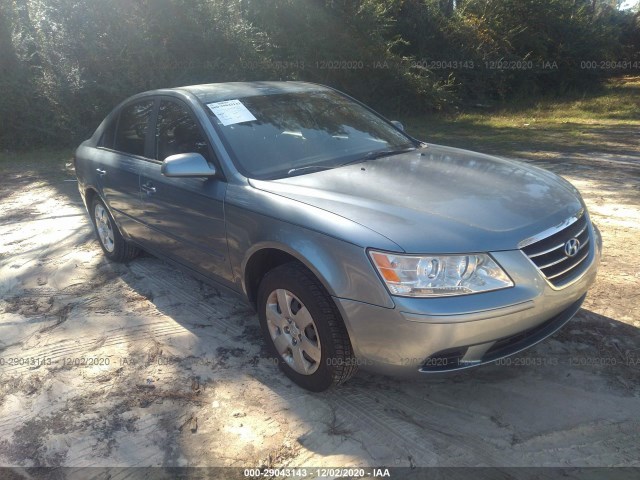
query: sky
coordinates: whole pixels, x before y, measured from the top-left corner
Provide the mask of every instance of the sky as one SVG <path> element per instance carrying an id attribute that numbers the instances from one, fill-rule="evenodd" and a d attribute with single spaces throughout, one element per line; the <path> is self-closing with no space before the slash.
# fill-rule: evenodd
<path id="1" fill-rule="evenodd" d="M 638 0 L 626 0 L 622 3 L 621 8 L 622 9 L 627 9 L 632 7 L 638 4 Z"/>

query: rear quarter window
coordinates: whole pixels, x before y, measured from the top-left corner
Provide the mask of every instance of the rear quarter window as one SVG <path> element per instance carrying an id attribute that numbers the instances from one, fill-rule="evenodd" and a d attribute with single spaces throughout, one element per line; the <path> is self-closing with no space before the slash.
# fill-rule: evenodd
<path id="1" fill-rule="evenodd" d="M 114 141 L 117 123 L 118 115 L 114 115 L 114 116 L 109 122 L 106 126 L 99 140 L 98 145 L 100 147 L 112 149 L 114 145 Z"/>

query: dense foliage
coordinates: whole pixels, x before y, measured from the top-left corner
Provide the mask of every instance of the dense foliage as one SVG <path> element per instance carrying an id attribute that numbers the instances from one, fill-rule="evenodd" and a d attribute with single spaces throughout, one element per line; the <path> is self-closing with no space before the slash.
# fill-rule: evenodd
<path id="1" fill-rule="evenodd" d="M 312 0 L 0 0 L 0 147 L 19 148 L 39 145 L 70 144 L 86 137 L 114 105 L 131 94 L 151 88 L 210 82 L 267 79 L 302 79 L 336 86 L 388 113 L 420 112 L 525 95 L 562 91 L 595 85 L 608 75 L 640 71 L 640 35 L 640 20 L 637 11 L 619 11 L 613 0 Z"/>

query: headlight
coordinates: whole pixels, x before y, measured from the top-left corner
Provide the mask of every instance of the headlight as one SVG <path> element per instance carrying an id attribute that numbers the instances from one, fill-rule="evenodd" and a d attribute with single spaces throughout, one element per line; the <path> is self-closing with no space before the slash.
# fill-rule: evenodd
<path id="1" fill-rule="evenodd" d="M 420 256 L 406 255 L 369 251 L 369 255 L 392 295 L 415 297 L 430 297 L 462 295 L 508 288 L 514 285 L 512 281 L 497 263 L 487 254 Z"/>

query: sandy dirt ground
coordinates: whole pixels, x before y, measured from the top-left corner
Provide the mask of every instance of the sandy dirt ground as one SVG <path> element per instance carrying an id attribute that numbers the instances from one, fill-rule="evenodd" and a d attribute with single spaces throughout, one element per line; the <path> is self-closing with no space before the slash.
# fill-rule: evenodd
<path id="1" fill-rule="evenodd" d="M 289 382 L 265 354 L 255 313 L 239 299 L 205 284 L 151 256 L 143 256 L 125 265 L 112 264 L 104 259 L 84 211 L 70 169 L 7 170 L 0 179 L 0 465 L 13 466 L 423 466 L 640 466 L 640 290 L 640 146 L 618 154 L 587 152 L 562 158 L 546 155 L 534 161 L 563 175 L 581 190 L 604 238 L 604 257 L 599 277 L 579 314 L 563 330 L 541 344 L 501 365 L 489 365 L 461 373 L 404 382 L 360 372 L 351 382 L 329 393 L 311 394 Z"/>

